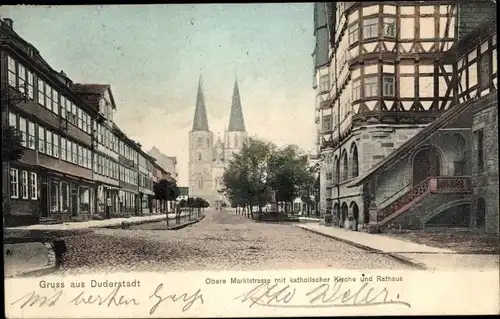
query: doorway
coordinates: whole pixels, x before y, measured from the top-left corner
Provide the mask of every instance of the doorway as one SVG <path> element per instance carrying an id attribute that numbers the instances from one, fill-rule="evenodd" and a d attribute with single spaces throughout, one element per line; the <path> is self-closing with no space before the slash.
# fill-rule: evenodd
<path id="1" fill-rule="evenodd" d="M 359 209 L 358 205 L 354 202 L 351 203 L 351 207 L 353 214 L 353 230 L 357 231 L 358 230 L 359 216 Z"/>
<path id="2" fill-rule="evenodd" d="M 344 202 L 341 207 L 341 227 L 344 227 L 346 219 L 347 219 L 348 213 L 348 207 L 346 203 Z"/>
<path id="3" fill-rule="evenodd" d="M 72 184 L 71 193 L 71 212 L 73 217 L 76 216 L 78 216 L 78 190 L 77 186 Z"/>
<path id="4" fill-rule="evenodd" d="M 48 186 L 48 182 L 44 181 L 40 183 L 41 188 L 40 191 L 40 201 L 41 217 L 49 217 L 49 205 Z"/>
<path id="5" fill-rule="evenodd" d="M 413 186 L 416 186 L 429 177 L 434 176 L 440 176 L 440 159 L 436 149 L 434 148 L 423 148 L 416 153 L 413 158 Z"/>
<path id="6" fill-rule="evenodd" d="M 480 197 L 477 202 L 476 219 L 476 228 L 480 228 L 481 229 L 485 227 L 485 219 L 486 207 L 485 200 L 481 197 Z"/>

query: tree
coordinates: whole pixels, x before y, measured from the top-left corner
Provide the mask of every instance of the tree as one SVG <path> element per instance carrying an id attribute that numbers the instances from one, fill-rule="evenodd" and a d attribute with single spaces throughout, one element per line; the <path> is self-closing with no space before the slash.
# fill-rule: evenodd
<path id="1" fill-rule="evenodd" d="M 275 151 L 270 159 L 269 168 L 269 185 L 276 195 L 276 202 L 285 202 L 285 212 L 287 212 L 287 204 L 299 196 L 303 198 L 307 197 L 307 201 L 310 201 L 310 188 L 314 181 L 314 175 L 308 163 L 308 157 L 295 145 L 289 145 L 279 150 Z"/>
<path id="2" fill-rule="evenodd" d="M 174 200 L 180 195 L 180 191 L 176 184 L 176 182 L 171 180 L 161 179 L 154 187 L 155 198 L 161 200 L 166 201 L 170 201 Z M 167 206 L 166 212 L 168 216 L 168 204 Z"/>
<path id="3" fill-rule="evenodd" d="M 296 145 L 289 145 L 280 149 L 271 143 L 254 139 L 250 139 L 239 153 L 234 155 L 223 175 L 224 191 L 232 206 L 242 206 L 246 208 L 258 205 L 260 213 L 263 205 L 269 202 L 271 194 L 275 193 L 276 201 L 287 203 L 300 196 L 306 196 L 310 202 L 310 189 L 314 182 L 314 173 L 309 167 L 307 156 Z"/>
<path id="4" fill-rule="evenodd" d="M 187 202 L 184 198 L 180 200 L 179 205 L 181 208 L 187 207 Z"/>
<path id="5" fill-rule="evenodd" d="M 247 214 L 253 215 L 251 207 L 255 205 L 262 206 L 266 203 L 269 196 L 270 190 L 267 184 L 268 172 L 268 161 L 275 147 L 272 143 L 267 142 L 260 140 L 251 138 L 245 144 L 240 152 L 234 155 L 222 177 L 223 191 L 230 201 L 232 206 L 242 206 L 247 209 Z"/>

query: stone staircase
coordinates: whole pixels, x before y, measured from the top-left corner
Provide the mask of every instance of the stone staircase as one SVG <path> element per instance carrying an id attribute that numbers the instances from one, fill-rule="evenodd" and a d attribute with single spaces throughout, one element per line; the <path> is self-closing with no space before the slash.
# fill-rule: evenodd
<path id="1" fill-rule="evenodd" d="M 451 203 L 463 204 L 469 202 L 470 204 L 472 190 L 470 177 L 460 176 L 461 177 L 449 176 L 440 176 L 436 177 L 430 177 L 423 181 L 383 208 L 374 212 L 370 212 L 370 223 L 368 227 L 369 232 L 379 232 L 388 226 L 394 224 L 406 229 L 411 229 L 422 228 L 424 223 L 431 216 L 435 214 L 438 209 L 444 210 L 443 204 Z"/>

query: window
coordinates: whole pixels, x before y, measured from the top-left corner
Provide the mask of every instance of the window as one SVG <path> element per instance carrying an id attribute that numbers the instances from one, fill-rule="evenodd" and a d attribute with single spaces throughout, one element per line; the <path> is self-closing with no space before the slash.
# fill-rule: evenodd
<path id="1" fill-rule="evenodd" d="M 46 133 L 46 153 L 51 156 L 53 155 L 53 149 L 52 136 L 52 132 L 51 132 L 47 130 Z"/>
<path id="2" fill-rule="evenodd" d="M 77 145 L 78 157 L 78 164 L 79 166 L 83 166 L 84 159 L 83 156 L 83 147 L 79 145 Z"/>
<path id="3" fill-rule="evenodd" d="M 57 212 L 59 209 L 59 184 L 55 182 L 51 182 L 50 185 L 50 211 L 53 212 Z"/>
<path id="4" fill-rule="evenodd" d="M 60 158 L 65 161 L 66 161 L 67 158 L 66 153 L 66 139 L 62 137 L 61 136 L 60 143 L 60 152 L 61 156 Z"/>
<path id="5" fill-rule="evenodd" d="M 72 162 L 72 145 L 70 141 L 68 140 L 66 140 L 66 159 L 68 162 Z"/>
<path id="6" fill-rule="evenodd" d="M 61 199 L 62 197 L 61 207 L 63 211 L 68 211 L 69 209 L 69 184 L 65 183 L 62 183 L 61 186 Z"/>
<path id="7" fill-rule="evenodd" d="M 490 56 L 488 52 L 484 52 L 480 57 L 479 62 L 479 83 L 481 88 L 488 88 L 490 85 L 491 76 L 490 61 Z"/>
<path id="8" fill-rule="evenodd" d="M 45 105 L 48 109 L 52 111 L 52 88 L 47 84 L 45 84 Z"/>
<path id="9" fill-rule="evenodd" d="M 333 123 L 332 122 L 332 115 L 324 115 L 323 118 L 323 130 L 324 132 L 328 132 L 332 130 Z"/>
<path id="10" fill-rule="evenodd" d="M 354 80 L 352 86 L 352 101 L 355 101 L 360 99 L 361 97 L 361 84 L 359 78 L 358 80 Z"/>
<path id="11" fill-rule="evenodd" d="M 349 44 L 353 44 L 359 40 L 359 23 L 355 23 L 355 24 L 350 26 L 349 29 Z"/>
<path id="12" fill-rule="evenodd" d="M 55 114 L 59 114 L 59 94 L 56 90 L 52 89 L 52 110 Z"/>
<path id="13" fill-rule="evenodd" d="M 330 79 L 329 75 L 322 75 L 320 78 L 320 92 L 328 92 L 330 88 Z"/>
<path id="14" fill-rule="evenodd" d="M 238 144 L 238 139 L 236 135 L 234 138 L 234 148 L 238 148 L 239 147 Z"/>
<path id="15" fill-rule="evenodd" d="M 197 142 L 198 147 L 201 148 L 202 147 L 202 143 L 203 143 L 202 137 L 198 137 Z"/>
<path id="16" fill-rule="evenodd" d="M 98 168 L 97 157 L 99 156 L 95 155 L 94 154 L 93 161 L 93 169 L 94 173 L 98 173 Z"/>
<path id="17" fill-rule="evenodd" d="M 36 145 L 35 138 L 35 124 L 32 122 L 28 121 L 28 147 L 31 149 L 35 150 L 36 147 L 34 146 Z"/>
<path id="18" fill-rule="evenodd" d="M 10 171 L 10 192 L 11 198 L 19 198 L 19 188 L 18 171 L 17 169 L 11 168 Z"/>
<path id="19" fill-rule="evenodd" d="M 392 38 L 396 37 L 396 25 L 395 18 L 393 17 L 384 17 L 383 22 L 383 36 L 386 37 L 392 37 Z"/>
<path id="20" fill-rule="evenodd" d="M 77 108 L 77 114 L 78 122 L 77 124 L 78 128 L 83 129 L 83 119 L 82 110 L 79 108 Z"/>
<path id="21" fill-rule="evenodd" d="M 90 192 L 89 188 L 81 188 L 80 190 L 79 203 L 80 208 L 80 212 L 88 212 L 90 209 Z"/>
<path id="22" fill-rule="evenodd" d="M 9 112 L 9 125 L 14 127 L 17 128 L 17 119 L 16 114 L 15 114 L 11 112 Z"/>
<path id="23" fill-rule="evenodd" d="M 38 196 L 38 190 L 37 175 L 35 172 L 31 172 L 30 185 L 31 199 L 36 200 Z"/>
<path id="24" fill-rule="evenodd" d="M 53 153 L 54 157 L 59 158 L 59 135 L 53 133 Z"/>
<path id="25" fill-rule="evenodd" d="M 484 168 L 484 134 L 483 130 L 479 130 L 476 132 L 477 142 L 477 154 L 478 168 L 479 170 L 483 170 Z"/>
<path id="26" fill-rule="evenodd" d="M 363 37 L 364 39 L 375 38 L 378 36 L 378 18 L 371 18 L 363 21 Z"/>
<path id="27" fill-rule="evenodd" d="M 394 96 L 394 76 L 384 76 L 383 79 L 383 95 L 386 96 Z"/>
<path id="28" fill-rule="evenodd" d="M 67 106 L 68 102 L 66 98 L 66 97 L 61 95 L 61 113 L 60 111 L 61 118 L 66 119 L 67 117 Z"/>
<path id="29" fill-rule="evenodd" d="M 18 89 L 22 91 L 21 92 L 25 93 L 24 92 L 25 87 L 27 87 L 26 80 L 26 70 L 24 66 L 19 63 L 18 64 Z"/>
<path id="30" fill-rule="evenodd" d="M 43 80 L 39 79 L 38 80 L 38 102 L 40 105 L 45 106 L 45 83 Z"/>
<path id="31" fill-rule="evenodd" d="M 99 155 L 98 156 L 98 173 L 101 175 L 103 175 L 103 157 Z"/>
<path id="32" fill-rule="evenodd" d="M 8 82 L 11 87 L 17 88 L 16 77 L 16 61 L 12 58 L 9 55 L 8 57 Z"/>
<path id="33" fill-rule="evenodd" d="M 21 117 L 19 117 L 19 130 L 21 134 L 22 138 L 21 145 L 25 147 L 27 147 L 27 123 L 25 118 Z"/>
<path id="34" fill-rule="evenodd" d="M 28 172 L 26 171 L 22 171 L 22 180 L 21 195 L 23 199 L 28 199 Z"/>
<path id="35" fill-rule="evenodd" d="M 31 71 L 27 70 L 27 83 L 28 97 L 31 99 L 35 98 L 34 97 L 34 75 Z"/>
<path id="36" fill-rule="evenodd" d="M 72 162 L 73 164 L 77 164 L 78 162 L 78 153 L 77 149 L 78 145 L 76 143 L 72 142 L 69 143 L 71 143 L 72 155 Z"/>
<path id="37" fill-rule="evenodd" d="M 43 127 L 39 126 L 38 139 L 38 148 L 39 152 L 44 153 L 45 153 L 45 130 Z"/>
<path id="38" fill-rule="evenodd" d="M 91 164 L 92 163 L 91 160 L 92 160 L 91 157 L 91 151 L 90 149 L 86 149 L 87 155 L 87 162 L 86 167 L 89 169 L 93 168 L 91 166 Z"/>
<path id="39" fill-rule="evenodd" d="M 364 83 L 364 92 L 365 98 L 368 97 L 373 97 L 378 95 L 378 77 L 374 76 L 370 76 L 372 77 L 366 77 Z"/>

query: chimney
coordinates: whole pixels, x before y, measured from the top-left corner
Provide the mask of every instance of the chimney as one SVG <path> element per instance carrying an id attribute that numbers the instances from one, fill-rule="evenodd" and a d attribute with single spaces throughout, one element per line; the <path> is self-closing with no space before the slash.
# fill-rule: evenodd
<path id="1" fill-rule="evenodd" d="M 6 23 L 12 30 L 13 28 L 13 20 L 9 18 L 5 18 L 3 19 L 4 23 Z"/>

